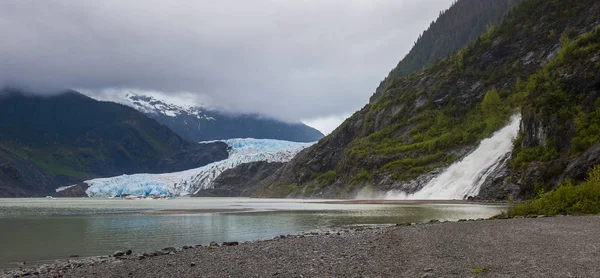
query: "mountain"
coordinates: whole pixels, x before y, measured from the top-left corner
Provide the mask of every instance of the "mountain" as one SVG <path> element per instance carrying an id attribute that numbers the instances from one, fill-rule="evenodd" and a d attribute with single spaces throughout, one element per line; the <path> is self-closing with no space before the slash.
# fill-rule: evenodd
<path id="1" fill-rule="evenodd" d="M 244 163 L 224 171 L 214 180 L 211 187 L 196 192 L 193 196 L 196 197 L 251 197 L 255 195 L 260 188 L 260 182 L 273 174 L 279 167 L 283 166 L 285 162 L 256 161 L 254 162 Z"/>
<path id="2" fill-rule="evenodd" d="M 289 123 L 253 114 L 234 114 L 207 107 L 197 106 L 181 106 L 150 96 L 126 93 L 124 95 L 113 97 L 109 100 L 130 106 L 163 124 L 170 128 L 185 139 L 193 141 L 226 140 L 224 139 L 241 138 L 273 139 L 297 142 L 316 142 L 324 136 L 320 131 L 301 123 Z"/>
<path id="3" fill-rule="evenodd" d="M 262 181 L 258 196 L 353 197 L 364 191 L 383 193 L 393 191 L 411 195 L 420 191 L 435 178 L 476 150 L 481 141 L 507 125 L 511 116 L 522 113 L 522 119 L 513 154 L 507 153 L 510 158 L 492 173 L 479 192 L 466 197 L 482 194 L 485 198 L 528 197 L 541 181 L 550 190 L 559 181 L 568 178 L 581 178 L 588 168 L 598 163 L 598 112 L 600 49 L 598 45 L 597 27 L 600 23 L 600 2 L 593 0 L 568 1 L 564 0 L 522 0 L 505 18 L 499 26 L 491 28 L 471 44 L 423 71 L 392 82 L 382 95 L 347 119 L 340 127 L 311 147 L 306 149 Z"/>
<path id="4" fill-rule="evenodd" d="M 229 158 L 197 168 L 184 171 L 161 174 L 137 174 L 95 179 L 84 181 L 90 187 L 85 191 L 89 197 L 112 197 L 128 195 L 142 196 L 155 195 L 167 195 L 188 196 L 193 194 L 200 195 L 205 195 L 203 191 L 211 191 L 214 187 L 213 181 L 224 171 L 245 163 L 256 162 L 283 162 L 288 161 L 301 150 L 311 145 L 311 143 L 301 143 L 268 139 L 231 139 L 221 142 L 229 146 Z"/>
<path id="5" fill-rule="evenodd" d="M 142 172 L 159 173 L 186 170 L 227 158 L 227 145 L 221 142 L 206 144 L 198 144 L 184 140 L 168 128 L 134 109 L 120 104 L 96 101 L 75 91 L 70 91 L 51 96 L 34 95 L 6 87 L 0 93 L 0 183 L 4 189 L 0 194 L 4 196 L 26 196 L 46 194 L 59 186 L 73 184 L 90 178 Z"/>
<path id="6" fill-rule="evenodd" d="M 439 59 L 445 58 L 459 50 L 475 40 L 491 26 L 498 24 L 503 18 L 520 0 L 461 0 L 456 2 L 448 9 L 441 12 L 437 20 L 431 23 L 429 27 L 417 40 L 411 50 L 398 64 L 380 84 L 371 98 L 371 102 L 374 102 L 396 79 L 421 70 L 426 67 L 432 65 Z"/>

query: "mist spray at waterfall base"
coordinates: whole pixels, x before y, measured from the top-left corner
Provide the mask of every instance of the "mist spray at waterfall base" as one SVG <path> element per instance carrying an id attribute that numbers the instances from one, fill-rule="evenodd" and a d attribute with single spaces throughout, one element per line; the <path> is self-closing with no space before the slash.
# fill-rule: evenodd
<path id="1" fill-rule="evenodd" d="M 482 140 L 479 145 L 475 150 L 459 161 L 454 163 L 438 176 L 433 179 L 419 191 L 411 195 L 398 191 L 390 191 L 386 193 L 385 199 L 408 200 L 448 200 L 465 199 L 470 196 L 477 196 L 483 184 L 488 176 L 505 163 L 505 156 L 512 151 L 513 141 L 518 134 L 521 115 L 515 115 L 510 118 L 509 124 L 495 133 L 489 138 Z"/>

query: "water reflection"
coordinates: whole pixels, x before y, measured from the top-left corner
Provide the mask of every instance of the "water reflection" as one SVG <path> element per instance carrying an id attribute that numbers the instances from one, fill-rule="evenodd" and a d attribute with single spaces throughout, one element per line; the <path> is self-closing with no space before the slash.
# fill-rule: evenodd
<path id="1" fill-rule="evenodd" d="M 267 238 L 282 234 L 292 234 L 315 229 L 361 224 L 379 224 L 405 222 L 423 222 L 431 219 L 448 220 L 487 217 L 499 213 L 503 206 L 475 205 L 471 204 L 373 205 L 306 203 L 300 201 L 278 200 L 253 202 L 246 199 L 238 202 L 223 198 L 221 201 L 212 203 L 214 207 L 227 207 L 238 206 L 254 209 L 254 212 L 234 213 L 164 214 L 96 214 L 89 211 L 102 212 L 122 209 L 135 211 L 152 209 L 157 207 L 137 207 L 139 204 L 125 203 L 115 203 L 126 207 L 84 204 L 83 208 L 80 202 L 75 204 L 65 201 L 50 203 L 35 203 L 36 208 L 18 206 L 3 199 L 0 203 L 0 267 L 14 267 L 16 262 L 64 259 L 75 253 L 81 256 L 102 255 L 109 254 L 117 250 L 131 249 L 137 252 L 150 251 L 169 246 L 177 246 L 197 244 L 206 244 L 212 241 L 243 241 Z M 179 203 L 168 203 L 168 208 L 190 207 L 185 199 Z M 203 202 L 202 207 L 211 207 Z M 164 209 L 164 203 L 157 208 Z M 31 203 L 24 206 L 35 206 Z"/>

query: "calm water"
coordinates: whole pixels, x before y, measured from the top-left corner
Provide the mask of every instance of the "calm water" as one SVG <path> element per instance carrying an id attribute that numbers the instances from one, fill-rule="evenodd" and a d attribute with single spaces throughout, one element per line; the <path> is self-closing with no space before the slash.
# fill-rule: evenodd
<path id="1" fill-rule="evenodd" d="M 17 262 L 27 261 L 35 262 L 67 258 L 75 253 L 81 256 L 106 255 L 118 250 L 132 249 L 136 252 L 150 251 L 169 246 L 179 247 L 185 245 L 206 244 L 212 241 L 243 241 L 269 238 L 281 234 L 294 234 L 305 231 L 361 224 L 389 224 L 401 222 L 423 222 L 431 219 L 448 220 L 488 217 L 498 213 L 505 207 L 497 205 L 459 204 L 349 204 L 283 199 L 209 198 L 181 198 L 170 200 L 141 200 L 63 198 L 59 199 L 0 199 L 0 267 L 15 267 Z M 204 208 L 222 212 L 194 213 L 182 211 L 171 214 L 149 214 L 144 212 L 164 210 L 203 210 Z"/>

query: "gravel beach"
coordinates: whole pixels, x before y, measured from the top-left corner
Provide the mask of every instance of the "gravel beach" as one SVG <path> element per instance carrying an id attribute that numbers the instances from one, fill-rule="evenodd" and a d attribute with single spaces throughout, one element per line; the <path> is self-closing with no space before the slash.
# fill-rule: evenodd
<path id="1" fill-rule="evenodd" d="M 22 270 L 4 270 L 1 275 L 9 277 L 24 274 L 35 275 L 43 277 L 139 277 L 600 277 L 600 216 L 589 216 L 575 217 L 555 217 L 435 223 L 406 226 L 360 228 L 285 237 L 268 240 L 210 247 L 200 246 L 177 250 L 173 248 L 158 252 L 164 256 L 150 253 L 125 255 L 116 258 L 110 257 L 76 260 Z"/>

